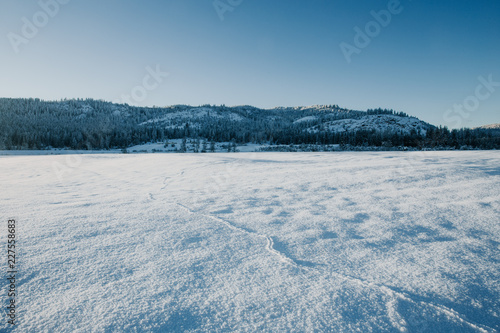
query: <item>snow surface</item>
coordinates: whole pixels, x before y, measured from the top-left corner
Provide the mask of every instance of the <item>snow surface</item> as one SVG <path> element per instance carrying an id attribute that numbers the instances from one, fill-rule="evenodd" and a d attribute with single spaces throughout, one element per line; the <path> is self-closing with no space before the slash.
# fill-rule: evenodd
<path id="1" fill-rule="evenodd" d="M 304 117 L 294 121 L 294 124 L 299 123 L 307 122 L 312 121 L 314 121 L 318 119 L 318 117 L 314 116 L 307 116 L 305 117 Z"/>
<path id="2" fill-rule="evenodd" d="M 47 156 L 0 156 L 0 207 L 4 217 L 18 218 L 18 325 L 13 332 L 353 332 L 495 332 L 500 330 L 500 153 L 496 151 L 465 152 L 165 154 L 135 154 Z M 6 226 L 0 229 L 0 242 L 5 246 Z M 0 330 L 7 330 L 5 315 Z M 2 304 L 6 304 L 6 292 L 2 292 Z"/>
<path id="3" fill-rule="evenodd" d="M 147 143 L 142 145 L 138 145 L 127 148 L 127 152 L 132 153 L 167 153 L 180 152 L 182 145 L 182 139 L 169 139 L 166 148 L 164 142 L 158 143 Z M 249 144 L 243 144 L 237 145 L 237 152 L 255 152 L 259 150 L 259 149 L 269 145 L 247 143 Z M 216 142 L 214 144 L 215 152 L 227 152 L 227 146 L 231 144 L 231 142 Z M 196 144 L 196 139 L 187 139 L 186 145 L 186 149 L 187 153 L 193 152 L 194 147 Z M 211 153 L 210 150 L 210 142 L 206 140 L 207 149 L 207 153 Z M 202 148 L 202 144 L 200 144 L 200 149 Z M 1 150 L 0 153 L 1 156 Z"/>
<path id="4" fill-rule="evenodd" d="M 95 150 L 77 150 L 53 148 L 52 149 L 40 150 L 0 150 L 0 156 L 56 155 L 84 155 L 105 154 L 123 154 L 125 149 Z M 171 139 L 164 142 L 146 143 L 126 148 L 126 153 L 180 153 L 183 139 Z M 268 144 L 258 144 L 248 143 L 237 145 L 236 152 L 256 152 L 265 147 L 272 147 Z M 230 142 L 214 142 L 214 152 L 227 152 L 227 146 L 233 144 Z M 187 149 L 185 153 L 192 153 L 196 144 L 196 139 L 188 138 L 186 144 Z M 210 150 L 210 141 L 206 141 L 207 153 L 212 153 Z M 202 149 L 204 140 L 200 140 L 200 150 Z"/>

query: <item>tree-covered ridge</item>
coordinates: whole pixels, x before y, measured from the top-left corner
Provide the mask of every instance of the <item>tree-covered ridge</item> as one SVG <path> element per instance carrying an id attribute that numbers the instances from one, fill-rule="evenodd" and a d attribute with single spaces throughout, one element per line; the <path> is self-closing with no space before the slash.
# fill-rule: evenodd
<path id="1" fill-rule="evenodd" d="M 451 131 L 446 128 L 437 128 L 404 113 L 391 110 L 375 109 L 364 112 L 345 109 L 335 105 L 304 107 L 282 107 L 271 109 L 261 109 L 250 106 L 239 106 L 233 107 L 206 105 L 196 107 L 184 105 L 165 107 L 137 107 L 90 99 L 54 101 L 44 101 L 37 99 L 5 99 L 0 99 L 0 149 L 44 149 L 48 148 L 95 149 L 123 148 L 143 143 L 185 138 L 201 138 L 208 141 L 217 142 L 292 144 L 338 144 L 356 146 L 404 146 L 420 148 L 433 147 L 448 147 L 459 148 L 466 147 L 491 149 L 500 147 L 500 136 L 497 131 L 485 129 L 464 129 Z"/>

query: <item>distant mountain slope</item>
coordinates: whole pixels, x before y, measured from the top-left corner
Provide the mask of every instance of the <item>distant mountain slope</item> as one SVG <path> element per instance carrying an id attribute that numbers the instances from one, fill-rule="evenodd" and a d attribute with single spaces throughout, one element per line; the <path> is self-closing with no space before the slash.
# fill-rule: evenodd
<path id="1" fill-rule="evenodd" d="M 209 105 L 198 106 L 178 105 L 166 107 L 136 107 L 123 104 L 115 104 L 100 100 L 84 99 L 56 101 L 44 101 L 37 99 L 18 99 L 0 98 L 0 149 L 44 149 L 48 148 L 97 149 L 123 148 L 150 142 L 164 142 L 169 139 L 191 138 L 214 142 L 265 143 L 286 145 L 293 144 L 343 144 L 353 146 L 368 146 L 455 147 L 500 147 L 499 139 L 488 131 L 476 131 L 471 134 L 470 130 L 450 131 L 445 128 L 439 128 L 400 112 L 379 109 L 363 111 L 351 110 L 334 105 L 319 105 L 304 107 L 279 107 L 271 109 L 262 109 L 251 106 L 236 106 L 232 107 Z"/>
<path id="2" fill-rule="evenodd" d="M 154 123 L 168 123 L 174 121 L 180 121 L 184 123 L 187 121 L 202 121 L 205 119 L 209 118 L 225 119 L 231 121 L 243 121 L 245 117 L 243 117 L 237 113 L 229 111 L 223 112 L 215 108 L 209 107 L 200 107 L 192 108 L 186 107 L 186 110 L 178 111 L 168 112 L 163 116 L 159 118 L 152 119 L 142 123 L 139 125 L 144 125 Z"/>
<path id="3" fill-rule="evenodd" d="M 500 123 L 496 123 L 498 124 L 493 124 L 481 126 L 474 129 L 493 129 L 500 130 Z"/>
<path id="4" fill-rule="evenodd" d="M 428 129 L 433 126 L 413 117 L 403 117 L 391 115 L 367 115 L 359 118 L 345 119 L 328 122 L 307 129 L 311 132 L 326 131 L 335 132 L 333 133 L 346 132 L 369 131 L 400 133 L 410 134 L 414 131 L 422 135 L 425 135 Z"/>

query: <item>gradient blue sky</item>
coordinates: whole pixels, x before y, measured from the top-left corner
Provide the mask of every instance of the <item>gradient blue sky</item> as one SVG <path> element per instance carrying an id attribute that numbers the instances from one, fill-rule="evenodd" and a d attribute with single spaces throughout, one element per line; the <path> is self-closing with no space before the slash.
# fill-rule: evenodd
<path id="1" fill-rule="evenodd" d="M 42 10 L 38 1 L 21 1 L 3 0 L 0 5 L 0 97 L 36 97 L 50 100 L 66 98 L 92 98 L 113 101 L 142 83 L 147 67 L 159 67 L 170 75 L 138 105 L 159 106 L 178 104 L 198 105 L 202 104 L 251 105 L 262 107 L 334 104 L 357 110 L 379 107 L 391 108 L 409 113 L 433 124 L 451 127 L 470 127 L 500 122 L 500 85 L 470 111 L 461 114 L 453 110 L 454 104 L 461 104 L 475 94 L 479 75 L 500 83 L 500 1 L 428 0 L 400 0 L 403 11 L 392 19 L 360 54 L 354 54 L 349 65 L 339 47 L 342 42 L 354 44 L 355 26 L 362 28 L 373 19 L 369 12 L 387 9 L 389 1 L 315 0 L 245 0 L 220 20 L 211 0 L 71 0 L 59 9 L 27 44 L 20 45 L 17 54 L 9 40 L 9 32 L 22 36 L 23 16 L 33 22 L 33 16 Z"/>

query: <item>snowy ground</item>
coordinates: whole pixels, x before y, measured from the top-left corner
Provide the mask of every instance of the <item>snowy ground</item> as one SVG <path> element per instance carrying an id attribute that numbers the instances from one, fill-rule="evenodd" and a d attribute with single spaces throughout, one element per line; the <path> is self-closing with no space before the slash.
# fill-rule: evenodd
<path id="1" fill-rule="evenodd" d="M 182 139 L 173 139 L 163 142 L 147 143 L 126 148 L 125 150 L 116 148 L 108 150 L 76 150 L 55 148 L 43 150 L 0 150 L 0 156 L 53 155 L 70 155 L 75 154 L 79 155 L 86 154 L 121 154 L 125 151 L 132 154 L 137 153 L 141 154 L 146 153 L 181 153 Z M 255 152 L 264 147 L 270 147 L 270 144 L 258 144 L 248 143 L 246 144 L 238 144 L 236 148 L 237 152 Z M 218 142 L 214 144 L 214 152 L 228 152 L 228 145 L 231 145 L 231 142 Z M 189 138 L 186 143 L 186 153 L 194 153 L 195 147 L 197 146 L 196 139 Z M 204 140 L 200 140 L 200 144 L 197 150 L 200 154 L 204 148 L 203 143 Z M 210 153 L 210 141 L 205 141 L 206 153 Z"/>
<path id="2" fill-rule="evenodd" d="M 497 332 L 500 328 L 500 152 L 347 153 L 131 154 L 66 156 L 0 156 L 0 206 L 4 222 L 11 216 L 18 218 L 18 321 L 15 332 L 337 332 L 424 331 L 447 332 Z M 5 248 L 6 226 L 0 227 L 0 242 Z M 2 281 L 2 310 L 6 302 L 6 281 Z M 0 330 L 8 328 L 4 314 Z"/>

